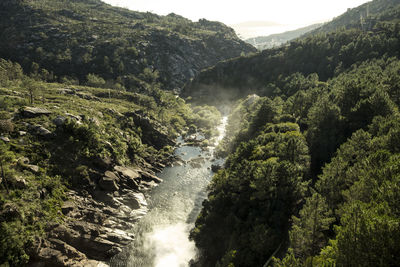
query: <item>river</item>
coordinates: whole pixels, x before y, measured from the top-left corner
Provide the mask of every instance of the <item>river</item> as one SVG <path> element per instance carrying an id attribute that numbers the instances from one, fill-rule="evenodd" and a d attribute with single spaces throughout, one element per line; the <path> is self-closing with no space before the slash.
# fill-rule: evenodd
<path id="1" fill-rule="evenodd" d="M 188 162 L 194 159 L 201 164 L 195 167 L 190 164 L 179 165 L 165 168 L 161 173 L 156 175 L 164 180 L 160 185 L 152 190 L 147 196 L 149 211 L 136 225 L 132 231 L 136 234 L 135 241 L 110 261 L 110 266 L 121 267 L 181 267 L 188 266 L 188 262 L 196 256 L 197 250 L 193 241 L 188 240 L 189 231 L 194 227 L 194 223 L 202 207 L 202 202 L 207 196 L 206 188 L 210 181 L 213 174 L 211 164 L 223 164 L 222 159 L 215 160 L 212 156 L 216 145 L 223 138 L 228 117 L 223 117 L 222 122 L 218 127 L 219 135 L 216 139 L 215 146 L 210 147 L 207 152 L 198 147 L 185 145 L 182 139 L 178 139 L 179 146 L 174 153 Z"/>

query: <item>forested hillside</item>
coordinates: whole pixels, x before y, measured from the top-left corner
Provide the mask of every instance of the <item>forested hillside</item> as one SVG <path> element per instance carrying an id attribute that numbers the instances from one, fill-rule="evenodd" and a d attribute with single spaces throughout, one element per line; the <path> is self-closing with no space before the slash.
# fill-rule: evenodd
<path id="1" fill-rule="evenodd" d="M 293 41 L 287 46 L 279 48 L 266 50 L 252 56 L 224 61 L 211 68 L 204 70 L 191 82 L 186 85 L 182 94 L 186 96 L 190 96 L 204 102 L 229 99 L 237 99 L 251 93 L 255 93 L 266 96 L 280 95 L 281 93 L 291 95 L 294 83 L 290 84 L 288 78 L 300 74 L 306 77 L 311 74 L 316 73 L 321 81 L 326 81 L 351 68 L 352 64 L 358 64 L 369 59 L 395 56 L 399 56 L 400 47 L 399 38 L 400 26 L 399 22 L 400 4 L 396 3 L 395 7 L 391 6 L 388 0 L 372 1 L 371 5 L 376 2 L 380 4 L 381 8 L 385 7 L 383 12 L 370 17 L 370 27 L 366 29 L 361 28 L 358 24 L 348 29 L 340 28 L 331 32 L 323 32 Z M 212 93 L 213 97 L 209 97 Z"/>
<path id="2" fill-rule="evenodd" d="M 218 113 L 215 108 L 197 107 L 193 112 L 190 106 L 170 92 L 161 90 L 158 83 L 145 84 L 148 89 L 148 95 L 109 89 L 45 82 L 35 73 L 25 74 L 19 64 L 0 59 L 0 265 L 11 266 L 23 266 L 35 264 L 50 266 L 94 266 L 118 253 L 133 240 L 134 235 L 130 232 L 134 225 L 146 212 L 146 201 L 143 194 L 162 181 L 154 174 L 176 160 L 172 155 L 176 137 L 181 134 L 198 130 L 210 136 L 218 122 Z"/>
<path id="3" fill-rule="evenodd" d="M 194 22 L 177 15 L 160 16 L 150 13 L 142 13 L 110 6 L 98 0 L 76 0 L 72 1 L 54 0 L 10 0 L 0 2 L 0 58 L 9 59 L 20 64 L 26 72 L 37 72 L 46 80 L 74 84 L 84 84 L 104 87 L 123 88 L 146 91 L 144 83 L 154 80 L 160 81 L 166 89 L 178 89 L 203 68 L 216 64 L 218 61 L 239 56 L 256 50 L 252 46 L 240 40 L 232 29 L 221 23 L 204 20 Z"/>
<path id="4" fill-rule="evenodd" d="M 260 94 L 247 96 L 236 103 L 228 121 L 228 133 L 219 148 L 219 154 L 228 156 L 225 167 L 215 175 L 209 188 L 209 196 L 191 234 L 201 251 L 198 266 L 396 266 L 399 261 L 400 215 L 397 207 L 400 199 L 399 176 L 400 126 L 399 108 L 400 102 L 399 9 L 392 9 L 387 1 L 389 10 L 377 14 L 370 30 L 364 30 L 358 27 L 312 36 L 294 42 L 288 47 L 266 51 L 250 57 L 224 62 L 203 73 L 187 89 L 201 100 L 206 100 L 205 93 L 214 84 L 224 92 L 220 96 L 234 95 L 233 99 L 251 93 Z M 384 7 L 385 1 L 373 1 L 370 5 L 379 4 Z"/>

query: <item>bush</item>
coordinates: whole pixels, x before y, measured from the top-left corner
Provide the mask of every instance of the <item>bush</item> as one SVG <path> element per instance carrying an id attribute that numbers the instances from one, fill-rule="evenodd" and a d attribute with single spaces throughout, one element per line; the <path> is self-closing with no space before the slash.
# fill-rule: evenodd
<path id="1" fill-rule="evenodd" d="M 0 120 L 0 133 L 10 133 L 14 131 L 14 125 L 11 121 L 7 120 Z"/>

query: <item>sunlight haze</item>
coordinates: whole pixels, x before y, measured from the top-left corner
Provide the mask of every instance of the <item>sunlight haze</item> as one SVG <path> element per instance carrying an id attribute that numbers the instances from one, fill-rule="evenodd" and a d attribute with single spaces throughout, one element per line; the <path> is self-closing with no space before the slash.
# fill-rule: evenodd
<path id="1" fill-rule="evenodd" d="M 161 15 L 166 15 L 170 13 L 175 13 L 195 21 L 202 18 L 219 21 L 231 26 L 243 37 L 253 37 L 259 35 L 266 35 L 291 30 L 320 22 L 325 22 L 343 13 L 349 8 L 353 8 L 369 1 L 365 0 L 337 0 L 333 1 L 307 0 L 300 1 L 296 0 L 281 0 L 277 1 L 266 0 L 230 1 L 222 0 L 216 1 L 212 0 L 194 1 L 172 0 L 173 1 L 150 0 L 102 0 L 105 2 L 116 6 L 128 8 L 132 10 L 145 12 L 147 11 Z M 261 25 L 245 26 L 240 24 L 250 22 L 260 22 Z M 269 22 L 272 26 L 264 25 Z"/>

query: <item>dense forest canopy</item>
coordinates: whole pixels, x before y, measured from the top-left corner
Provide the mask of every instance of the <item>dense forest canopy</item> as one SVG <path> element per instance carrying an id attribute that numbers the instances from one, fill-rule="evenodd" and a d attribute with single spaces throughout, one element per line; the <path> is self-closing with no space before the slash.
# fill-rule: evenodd
<path id="1" fill-rule="evenodd" d="M 219 154 L 228 156 L 225 167 L 215 175 L 209 189 L 209 195 L 191 233 L 201 251 L 199 266 L 396 266 L 399 261 L 400 214 L 396 211 L 399 197 L 399 129 L 400 26 L 399 5 L 397 1 L 372 1 L 369 5 L 371 12 L 365 19 L 369 24 L 368 28 L 347 18 L 355 18 L 354 12 L 366 9 L 366 5 L 348 12 L 329 24 L 341 26 L 330 32 L 319 31 L 282 48 L 267 50 L 255 55 L 223 62 L 201 73 L 184 91 L 196 101 L 213 101 L 207 95 L 213 86 L 220 89 L 219 99 L 238 99 L 250 93 L 257 93 L 237 101 L 228 121 L 228 133 L 219 147 Z"/>

